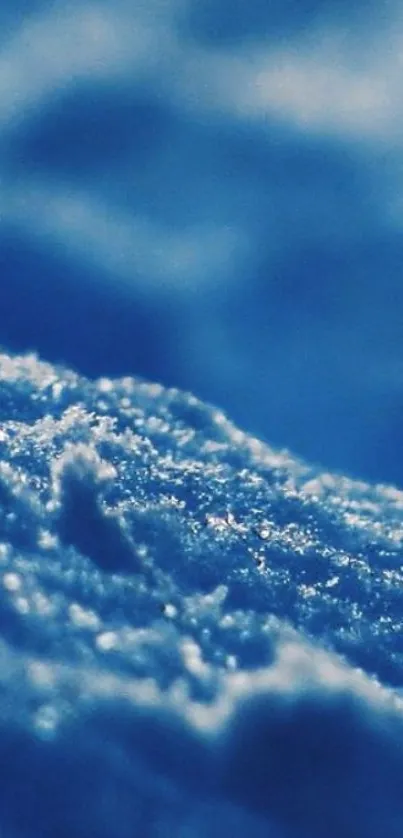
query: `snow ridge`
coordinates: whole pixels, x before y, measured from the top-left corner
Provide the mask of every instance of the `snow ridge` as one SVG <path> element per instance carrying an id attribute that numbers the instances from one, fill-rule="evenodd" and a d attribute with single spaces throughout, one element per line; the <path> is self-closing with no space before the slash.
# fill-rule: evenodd
<path id="1" fill-rule="evenodd" d="M 0 739 L 1 761 L 8 766 L 0 788 L 1 825 L 8 836 L 156 836 L 244 836 L 282 838 L 400 838 L 403 826 L 403 706 L 402 583 L 403 493 L 389 487 L 368 485 L 318 471 L 243 434 L 220 412 L 183 393 L 133 379 L 87 381 L 73 373 L 41 362 L 34 356 L 16 357 L 0 355 L 0 580 L 1 660 Z"/>

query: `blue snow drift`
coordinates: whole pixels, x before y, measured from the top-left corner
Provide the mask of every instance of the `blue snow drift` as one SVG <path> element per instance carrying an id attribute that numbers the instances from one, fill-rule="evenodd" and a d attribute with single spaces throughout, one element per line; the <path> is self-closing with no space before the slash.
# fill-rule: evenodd
<path id="1" fill-rule="evenodd" d="M 1 829 L 9 838 L 174 836 L 200 838 L 249 835 L 254 838 L 400 838 L 403 827 L 403 710 L 402 581 L 403 493 L 318 471 L 284 452 L 277 452 L 239 430 L 219 411 L 182 392 L 131 378 L 88 380 L 29 356 L 0 356 L 0 559 L 1 635 L 0 760 L 3 767 L 0 794 Z"/>

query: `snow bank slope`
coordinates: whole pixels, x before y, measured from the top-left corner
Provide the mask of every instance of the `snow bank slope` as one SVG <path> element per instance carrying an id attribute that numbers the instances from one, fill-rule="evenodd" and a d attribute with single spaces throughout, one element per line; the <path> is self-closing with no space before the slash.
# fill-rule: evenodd
<path id="1" fill-rule="evenodd" d="M 90 382 L 29 357 L 1 356 L 0 361 L 0 608 L 1 634 L 0 763 L 5 767 L 0 788 L 1 825 L 7 837 L 88 836 L 95 838 L 244 836 L 282 838 L 400 838 L 403 828 L 403 705 L 398 692 L 403 683 L 402 588 L 403 493 L 317 472 L 287 455 L 277 453 L 236 429 L 221 413 L 180 392 L 130 379 Z"/>

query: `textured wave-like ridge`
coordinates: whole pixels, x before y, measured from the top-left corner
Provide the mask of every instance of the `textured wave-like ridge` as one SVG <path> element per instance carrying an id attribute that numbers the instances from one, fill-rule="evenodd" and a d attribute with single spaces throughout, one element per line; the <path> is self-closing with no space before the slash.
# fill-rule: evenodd
<path id="1" fill-rule="evenodd" d="M 89 381 L 30 357 L 15 357 L 0 355 L 0 760 L 4 768 L 0 790 L 1 825 L 6 836 L 89 836 L 96 838 L 244 836 L 286 838 L 401 838 L 403 827 L 403 634 L 403 492 L 320 472 L 243 434 L 220 412 L 183 393 L 133 379 Z"/>

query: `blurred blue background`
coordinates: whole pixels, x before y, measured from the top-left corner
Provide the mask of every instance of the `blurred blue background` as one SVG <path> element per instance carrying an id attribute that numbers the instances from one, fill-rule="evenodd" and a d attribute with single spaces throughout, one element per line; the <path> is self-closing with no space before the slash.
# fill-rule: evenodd
<path id="1" fill-rule="evenodd" d="M 397 2 L 288 0 L 118 0 L 42 2 L 15 0 L 0 4 L 0 143 L 1 147 L 0 262 L 0 343 L 11 350 L 36 350 L 46 359 L 65 362 L 87 375 L 135 374 L 187 389 L 225 409 L 244 429 L 324 466 L 366 478 L 403 484 L 403 188 L 403 14 Z"/>

